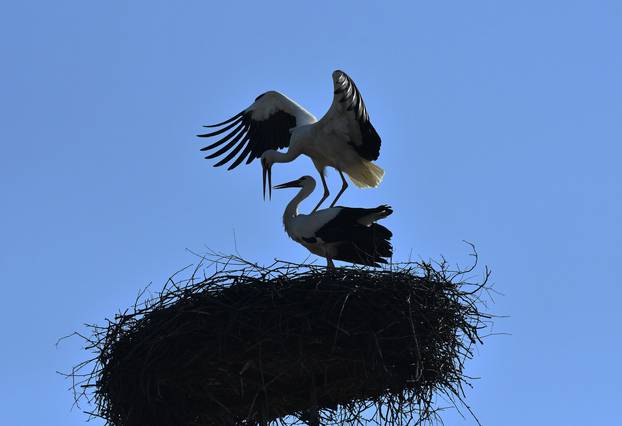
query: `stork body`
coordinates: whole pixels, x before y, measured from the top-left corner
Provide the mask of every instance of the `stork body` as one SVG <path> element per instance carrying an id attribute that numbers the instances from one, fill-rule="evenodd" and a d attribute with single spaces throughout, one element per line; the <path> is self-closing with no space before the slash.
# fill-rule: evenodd
<path id="1" fill-rule="evenodd" d="M 330 193 L 324 176 L 327 166 L 339 171 L 343 186 L 330 206 L 333 206 L 348 186 L 344 173 L 348 175 L 356 186 L 364 188 L 379 186 L 385 172 L 371 161 L 378 159 L 381 140 L 371 122 L 360 93 L 351 78 L 342 71 L 335 71 L 333 75 L 334 97 L 331 106 L 325 115 L 318 121 L 314 116 L 288 97 L 276 91 L 270 91 L 261 95 L 245 110 L 224 122 L 206 127 L 223 127 L 219 130 L 199 136 L 204 137 L 213 137 L 229 131 L 222 139 L 202 149 L 206 151 L 221 147 L 205 158 L 210 159 L 228 154 L 214 166 L 221 166 L 238 156 L 229 167 L 229 171 L 245 160 L 248 165 L 256 158 L 262 159 L 264 195 L 266 188 L 266 176 L 269 192 L 271 189 L 271 168 L 274 163 L 285 163 L 293 161 L 302 154 L 310 157 L 320 176 L 324 190 L 323 196 L 313 211 L 317 210 Z M 278 149 L 287 147 L 287 152 L 279 152 Z"/>
<path id="2" fill-rule="evenodd" d="M 328 268 L 334 267 L 333 260 L 340 260 L 370 266 L 378 266 L 382 263 L 386 263 L 386 258 L 392 256 L 392 248 L 390 241 L 392 234 L 387 228 L 374 222 L 390 215 L 393 211 L 389 206 L 383 205 L 373 208 L 363 208 L 333 207 L 316 211 L 307 215 L 298 213 L 298 205 L 312 193 L 316 185 L 315 180 L 309 176 L 274 187 L 277 189 L 290 188 L 302 188 L 286 207 L 283 217 L 283 221 L 285 229 L 290 238 L 304 246 L 311 252 L 327 259 Z"/>

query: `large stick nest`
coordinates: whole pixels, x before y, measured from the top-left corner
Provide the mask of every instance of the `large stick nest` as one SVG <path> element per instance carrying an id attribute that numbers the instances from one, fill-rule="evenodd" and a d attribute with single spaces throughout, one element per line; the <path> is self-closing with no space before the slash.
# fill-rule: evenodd
<path id="1" fill-rule="evenodd" d="M 71 374 L 78 399 L 85 397 L 96 407 L 92 414 L 105 419 L 108 426 L 254 425 L 275 422 L 282 424 L 314 423 L 318 417 L 322 424 L 360 423 L 393 424 L 421 423 L 437 417 L 436 397 L 440 395 L 453 404 L 464 401 L 464 361 L 470 358 L 490 315 L 481 314 L 479 296 L 488 278 L 487 269 L 480 284 L 464 282 L 471 269 L 451 272 L 445 261 L 433 265 L 423 262 L 398 264 L 382 270 L 348 267 L 329 272 L 320 267 L 279 262 L 263 268 L 237 258 L 217 258 L 214 274 L 198 279 L 196 271 L 191 278 L 178 282 L 171 278 L 161 292 L 145 301 L 142 295 L 132 307 L 101 326 L 90 325 L 92 336 L 83 336 L 96 357 L 75 367 Z"/>

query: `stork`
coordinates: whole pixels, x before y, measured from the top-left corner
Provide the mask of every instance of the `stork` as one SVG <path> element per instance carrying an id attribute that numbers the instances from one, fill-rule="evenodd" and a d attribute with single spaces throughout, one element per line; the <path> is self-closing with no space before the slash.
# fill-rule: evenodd
<path id="1" fill-rule="evenodd" d="M 327 259 L 327 265 L 328 269 L 334 269 L 333 259 L 370 266 L 378 266 L 382 263 L 387 263 L 386 258 L 392 256 L 392 247 L 390 241 L 392 234 L 387 228 L 374 222 L 389 216 L 392 212 L 391 206 L 383 205 L 373 208 L 363 208 L 333 207 L 316 211 L 308 215 L 298 213 L 298 205 L 311 194 L 315 188 L 317 182 L 310 176 L 304 176 L 296 180 L 275 186 L 274 189 L 295 188 L 301 188 L 297 195 L 288 203 L 283 216 L 283 221 L 285 229 L 290 238 L 304 246 L 311 252 Z"/>
<path id="2" fill-rule="evenodd" d="M 271 199 L 271 168 L 274 163 L 289 163 L 302 154 L 310 157 L 321 178 L 325 193 L 312 211 L 317 210 L 330 194 L 325 178 L 325 168 L 332 167 L 338 171 L 342 181 L 342 187 L 329 207 L 333 207 L 348 186 L 344 173 L 348 175 L 355 185 L 362 188 L 377 187 L 383 179 L 384 170 L 373 163 L 379 156 L 381 140 L 372 124 L 360 93 L 352 79 L 342 70 L 333 71 L 334 95 L 330 108 L 319 121 L 295 101 L 276 91 L 269 91 L 257 97 L 252 105 L 224 122 L 203 127 L 220 127 L 218 130 L 197 136 L 210 137 L 225 134 L 221 139 L 201 149 L 206 152 L 218 148 L 204 158 L 211 159 L 227 154 L 213 166 L 222 166 L 238 155 L 236 159 L 229 165 L 228 170 L 234 169 L 245 159 L 247 165 L 257 158 L 261 159 L 263 179 L 263 195 L 265 200 L 267 175 L 269 195 Z M 288 147 L 285 153 L 276 150 Z"/>

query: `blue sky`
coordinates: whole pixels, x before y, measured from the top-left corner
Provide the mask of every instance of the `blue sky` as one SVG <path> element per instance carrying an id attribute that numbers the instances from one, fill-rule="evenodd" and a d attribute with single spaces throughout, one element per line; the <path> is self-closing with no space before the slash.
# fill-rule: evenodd
<path id="1" fill-rule="evenodd" d="M 484 425 L 557 425 L 614 424 L 621 396 L 619 322 L 622 198 L 622 54 L 622 3 L 614 1 L 510 1 L 384 2 L 340 1 L 292 2 L 36 1 L 25 0 L 0 6 L 0 118 L 2 125 L 0 168 L 0 271 L 2 276 L 0 419 L 2 425 L 84 425 L 85 415 L 72 407 L 67 382 L 55 374 L 86 357 L 77 340 L 55 347 L 56 338 L 81 328 L 83 322 L 99 322 L 132 302 L 138 290 L 152 281 L 157 289 L 171 273 L 196 260 L 185 249 L 233 252 L 234 244 L 246 258 L 268 264 L 274 257 L 300 262 L 308 253 L 288 239 L 282 229 L 281 213 L 292 193 L 279 192 L 270 204 L 262 202 L 259 164 L 230 171 L 212 168 L 199 153 L 202 141 L 194 137 L 201 125 L 227 118 L 248 105 L 259 94 L 270 89 L 282 91 L 321 117 L 332 99 L 331 72 L 339 67 L 349 73 L 362 91 L 372 120 L 384 140 L 379 163 L 388 173 L 378 190 L 347 190 L 340 203 L 365 208 L 388 202 L 396 212 L 383 223 L 394 231 L 395 259 L 445 257 L 453 263 L 469 261 L 465 239 L 475 244 L 500 293 L 492 312 L 511 317 L 498 320 L 494 330 L 512 335 L 488 338 L 475 360 L 468 363 L 468 374 L 479 377 L 467 398 Z M 309 160 L 274 168 L 275 184 L 314 172 Z M 473 421 L 448 411 L 445 424 L 472 425 Z M 339 175 L 330 173 L 329 185 L 339 188 Z"/>

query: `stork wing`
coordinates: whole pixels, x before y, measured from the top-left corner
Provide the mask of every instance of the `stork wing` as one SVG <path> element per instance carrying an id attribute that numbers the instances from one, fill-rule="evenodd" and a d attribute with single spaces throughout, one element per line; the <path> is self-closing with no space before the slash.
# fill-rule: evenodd
<path id="1" fill-rule="evenodd" d="M 327 221 L 320 228 L 315 231 L 315 235 L 326 242 L 353 241 L 353 237 L 352 233 L 364 228 L 374 227 L 374 229 L 387 229 L 375 223 L 375 221 L 385 218 L 393 213 L 392 208 L 387 205 L 381 205 L 375 208 L 361 208 L 339 207 L 322 210 L 322 212 L 338 209 L 338 213 L 331 219 Z M 387 230 L 386 237 L 390 238 L 393 234 Z"/>
<path id="2" fill-rule="evenodd" d="M 301 125 L 314 123 L 318 120 L 298 104 L 279 92 L 269 91 L 257 97 L 254 103 L 248 108 L 234 116 L 220 123 L 203 127 L 220 127 L 220 129 L 210 133 L 198 135 L 200 137 L 214 137 L 225 133 L 224 137 L 210 145 L 201 149 L 201 151 L 208 151 L 219 147 L 220 148 L 204 158 L 212 159 L 228 153 L 213 166 L 216 167 L 222 166 L 231 160 L 241 151 L 239 155 L 228 168 L 228 171 L 236 167 L 245 159 L 247 164 L 260 157 L 266 150 L 283 148 L 289 146 L 291 129 Z"/>
<path id="3" fill-rule="evenodd" d="M 351 144 L 358 154 L 363 158 L 370 161 L 376 160 L 379 156 L 381 141 L 380 137 L 371 123 L 362 97 L 353 80 L 344 71 L 336 70 L 332 75 L 334 86 L 334 97 L 330 108 L 317 124 L 325 133 L 338 133 L 347 143 Z"/>

